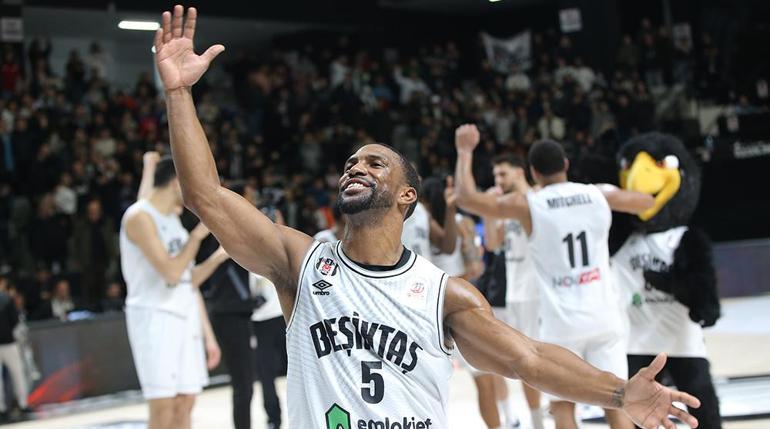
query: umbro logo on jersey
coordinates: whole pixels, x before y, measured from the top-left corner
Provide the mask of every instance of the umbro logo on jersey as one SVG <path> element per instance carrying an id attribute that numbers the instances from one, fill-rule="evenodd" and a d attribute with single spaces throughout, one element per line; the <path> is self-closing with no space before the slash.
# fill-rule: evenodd
<path id="1" fill-rule="evenodd" d="M 313 288 L 314 287 L 318 290 L 313 291 L 313 295 L 328 295 L 331 293 L 326 290 L 334 286 L 330 283 L 324 280 L 320 280 L 314 283 L 313 284 Z"/>
<path id="2" fill-rule="evenodd" d="M 338 271 L 338 267 L 337 263 L 333 259 L 325 257 L 320 257 L 315 267 L 325 276 L 331 275 L 332 276 L 336 275 L 337 271 Z"/>

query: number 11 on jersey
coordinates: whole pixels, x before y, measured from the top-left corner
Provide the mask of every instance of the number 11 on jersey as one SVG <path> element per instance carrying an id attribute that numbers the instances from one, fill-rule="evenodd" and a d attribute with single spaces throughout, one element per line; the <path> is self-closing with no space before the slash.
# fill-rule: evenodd
<path id="1" fill-rule="evenodd" d="M 576 267 L 574 243 L 575 241 L 579 241 L 581 246 L 582 266 L 588 266 L 589 262 L 586 233 L 585 231 L 581 231 L 576 237 L 571 233 L 564 237 L 562 241 L 567 245 L 568 255 L 569 260 L 571 268 L 575 268 Z"/>

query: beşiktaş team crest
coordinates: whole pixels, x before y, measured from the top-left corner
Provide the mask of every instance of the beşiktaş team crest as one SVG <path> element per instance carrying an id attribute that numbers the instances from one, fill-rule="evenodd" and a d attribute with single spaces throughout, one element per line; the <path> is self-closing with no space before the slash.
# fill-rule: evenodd
<path id="1" fill-rule="evenodd" d="M 320 257 L 316 265 L 316 269 L 323 275 L 328 276 L 335 276 L 339 268 L 337 263 L 333 259 L 326 257 Z"/>

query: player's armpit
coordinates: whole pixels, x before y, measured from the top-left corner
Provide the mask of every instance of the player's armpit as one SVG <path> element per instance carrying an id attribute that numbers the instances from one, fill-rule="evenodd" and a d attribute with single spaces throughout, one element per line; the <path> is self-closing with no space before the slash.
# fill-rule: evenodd
<path id="1" fill-rule="evenodd" d="M 470 364 L 481 371 L 495 373 L 510 378 L 522 378 L 521 369 L 526 367 L 526 362 L 536 351 L 533 341 L 495 317 L 491 307 L 474 286 L 462 279 L 452 278 L 448 281 L 444 305 L 444 323 L 463 356 Z"/>

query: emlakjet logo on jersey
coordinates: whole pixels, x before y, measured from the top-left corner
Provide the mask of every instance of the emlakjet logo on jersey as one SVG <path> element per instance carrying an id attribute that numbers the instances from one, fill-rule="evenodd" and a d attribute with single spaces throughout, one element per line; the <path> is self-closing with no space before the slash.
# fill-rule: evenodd
<path id="1" fill-rule="evenodd" d="M 336 352 L 346 351 L 350 357 L 352 349 L 359 350 L 364 349 L 373 351 L 382 359 L 389 361 L 400 368 L 404 374 L 414 370 L 418 362 L 418 350 L 424 350 L 418 343 L 409 339 L 408 335 L 402 331 L 384 324 L 363 320 L 355 311 L 352 317 L 346 316 L 319 321 L 309 327 L 310 333 L 317 355 L 319 359 Z"/>
<path id="2" fill-rule="evenodd" d="M 430 418 L 424 420 L 413 417 L 394 418 L 394 419 L 387 417 L 383 420 L 371 420 L 359 419 L 355 425 L 351 424 L 354 419 L 351 419 L 350 413 L 335 403 L 326 413 L 326 429 L 431 429 L 433 424 Z"/>
<path id="3" fill-rule="evenodd" d="M 575 276 L 552 277 L 553 287 L 567 287 L 580 286 L 601 280 L 601 273 L 598 267 L 588 271 L 586 271 Z"/>

